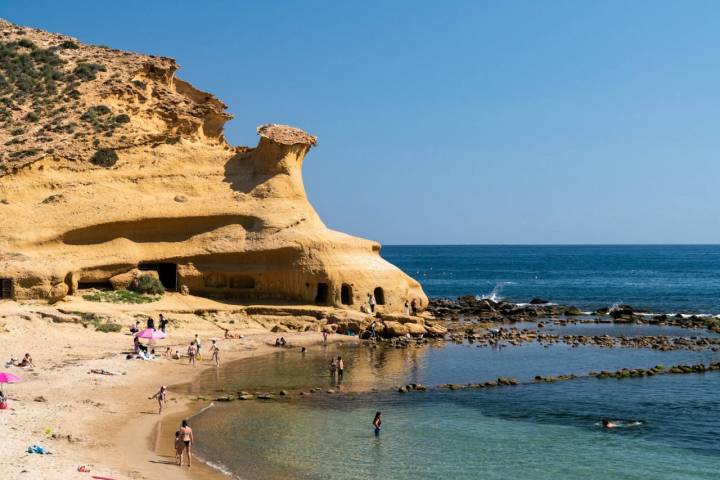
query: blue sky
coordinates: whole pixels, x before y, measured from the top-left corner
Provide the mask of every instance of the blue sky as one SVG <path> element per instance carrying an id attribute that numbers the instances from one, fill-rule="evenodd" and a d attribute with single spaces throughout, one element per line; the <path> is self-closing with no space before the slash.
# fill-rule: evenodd
<path id="1" fill-rule="evenodd" d="M 399 1 L 375 2 L 163 1 L 1 1 L 0 16 L 13 22 L 77 36 L 81 41 L 176 58 L 182 67 L 179 76 L 225 100 L 236 118 L 225 127 L 232 144 L 256 145 L 255 126 L 269 122 L 295 124 L 319 137 L 319 146 L 306 158 L 304 177 L 309 197 L 329 227 L 387 243 L 420 244 L 453 243 L 718 243 L 720 239 L 720 160 L 720 3 L 709 1 Z"/>

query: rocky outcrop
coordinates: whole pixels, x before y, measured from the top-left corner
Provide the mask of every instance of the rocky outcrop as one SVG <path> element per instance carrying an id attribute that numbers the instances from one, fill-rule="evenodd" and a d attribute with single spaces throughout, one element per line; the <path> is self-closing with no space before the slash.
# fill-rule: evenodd
<path id="1" fill-rule="evenodd" d="M 314 136 L 291 126 L 271 124 L 258 127 L 259 143 L 255 148 L 230 146 L 223 136 L 223 124 L 230 118 L 222 102 L 176 77 L 177 64 L 171 59 L 82 44 L 75 39 L 0 21 L 0 75 L 0 98 L 5 106 L 0 111 L 0 140 L 7 146 L 0 154 L 0 284 L 0 292 L 17 299 L 40 298 L 56 300 L 85 287 L 122 286 L 132 270 L 155 271 L 168 290 L 224 298 L 337 306 L 359 311 L 370 292 L 375 294 L 382 312 L 401 312 L 405 301 L 416 298 L 422 310 L 428 303 L 420 284 L 380 257 L 380 244 L 327 229 L 306 198 L 301 169 L 306 155 L 318 142 Z M 24 74 L 12 68 L 16 58 L 23 58 Z"/>

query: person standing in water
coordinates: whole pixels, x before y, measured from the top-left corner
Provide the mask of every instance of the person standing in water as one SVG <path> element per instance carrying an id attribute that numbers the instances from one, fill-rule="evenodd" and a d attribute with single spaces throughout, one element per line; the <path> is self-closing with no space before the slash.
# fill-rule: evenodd
<path id="1" fill-rule="evenodd" d="M 157 398 L 159 406 L 159 410 L 158 414 L 161 414 L 162 412 L 163 407 L 166 402 L 167 392 L 167 387 L 163 385 L 156 394 L 151 397 L 149 397 L 149 399 L 153 399 Z"/>
<path id="2" fill-rule="evenodd" d="M 325 330 L 323 330 L 322 335 L 323 339 L 323 343 L 326 344 L 327 344 L 328 334 L 329 333 Z"/>
<path id="3" fill-rule="evenodd" d="M 217 344 L 215 339 L 213 339 L 212 342 L 210 349 L 211 357 L 212 355 L 212 359 L 215 363 L 218 367 L 220 362 L 219 357 L 219 348 Z"/>
<path id="4" fill-rule="evenodd" d="M 380 434 L 381 427 L 382 423 L 382 418 L 381 420 L 382 413 L 378 411 L 376 413 L 373 421 L 372 424 L 374 428 L 374 432 L 375 436 L 379 436 Z"/>
<path id="5" fill-rule="evenodd" d="M 192 467 L 191 466 L 191 456 L 192 446 L 194 442 L 193 433 L 191 428 L 188 424 L 187 420 L 183 420 L 182 425 L 180 429 L 180 436 L 183 443 L 183 451 L 181 452 L 179 465 L 182 467 L 183 461 L 183 454 L 187 451 L 187 458 L 188 468 Z"/>
<path id="6" fill-rule="evenodd" d="M 344 363 L 341 356 L 337 356 L 337 361 L 338 381 L 339 381 L 343 380 L 344 372 Z"/>
<path id="7" fill-rule="evenodd" d="M 330 362 L 328 366 L 331 377 L 334 382 L 337 365 L 334 357 L 333 357 Z"/>

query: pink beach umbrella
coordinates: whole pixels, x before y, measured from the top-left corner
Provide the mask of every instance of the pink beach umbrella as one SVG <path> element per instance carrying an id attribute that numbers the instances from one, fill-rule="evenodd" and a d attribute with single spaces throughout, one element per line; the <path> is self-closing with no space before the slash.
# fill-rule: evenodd
<path id="1" fill-rule="evenodd" d="M 9 383 L 16 383 L 21 381 L 21 378 L 11 373 L 4 372 L 0 372 L 0 384 Z"/>
<path id="2" fill-rule="evenodd" d="M 145 329 L 134 335 L 138 338 L 153 340 L 162 339 L 166 337 L 165 333 L 159 330 L 151 329 Z"/>

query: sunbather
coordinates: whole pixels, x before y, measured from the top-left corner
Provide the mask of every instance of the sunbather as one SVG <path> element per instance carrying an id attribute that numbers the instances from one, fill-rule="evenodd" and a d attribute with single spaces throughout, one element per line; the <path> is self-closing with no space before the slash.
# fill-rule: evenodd
<path id="1" fill-rule="evenodd" d="M 18 367 L 24 368 L 29 367 L 35 367 L 33 363 L 32 358 L 29 353 L 26 353 L 22 360 L 22 361 L 15 365 Z"/>

